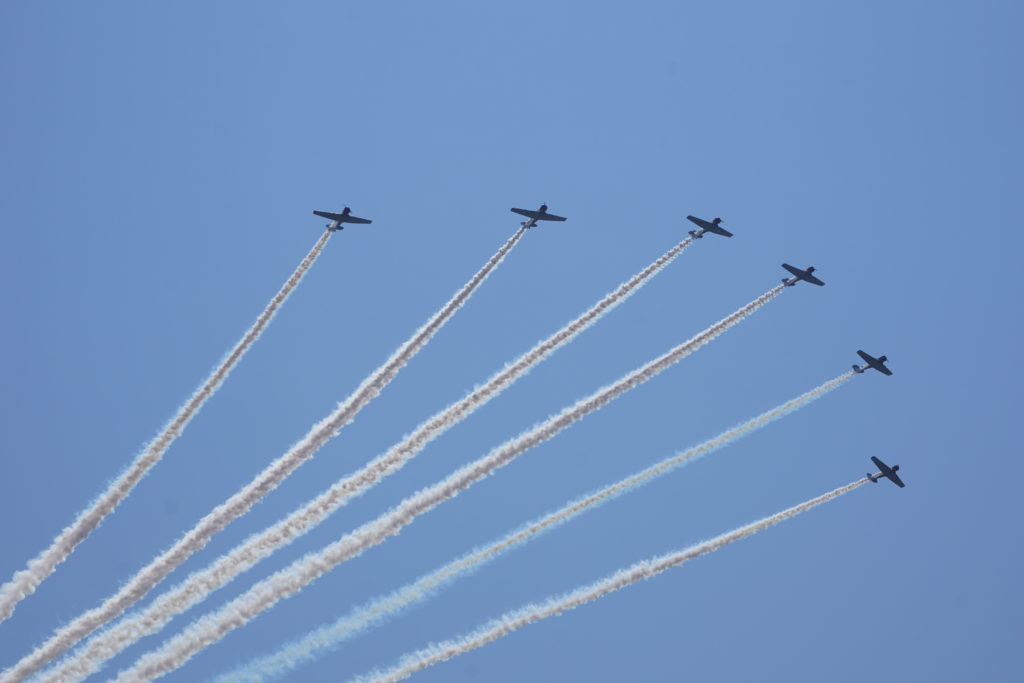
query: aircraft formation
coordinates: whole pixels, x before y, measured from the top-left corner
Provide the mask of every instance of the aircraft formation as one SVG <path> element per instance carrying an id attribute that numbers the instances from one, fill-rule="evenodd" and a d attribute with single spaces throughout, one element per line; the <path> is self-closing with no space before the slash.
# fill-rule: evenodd
<path id="1" fill-rule="evenodd" d="M 162 596 L 148 608 L 100 630 L 150 591 L 170 572 L 204 546 L 214 534 L 252 507 L 347 424 L 435 334 L 511 251 L 525 231 L 543 222 L 565 222 L 543 203 L 536 210 L 511 207 L 510 211 L 525 218 L 517 231 L 461 290 L 325 419 L 235 495 L 216 509 L 99 607 L 75 619 L 14 666 L 0 673 L 0 683 L 25 680 L 85 640 L 80 648 L 43 673 L 43 680 L 79 680 L 97 671 L 107 660 L 145 635 L 154 633 L 171 619 L 266 556 L 317 525 L 346 501 L 400 468 L 432 440 L 478 408 L 625 299 L 691 243 L 707 234 L 733 238 L 718 216 L 710 221 L 690 215 L 685 217 L 696 226 L 684 240 L 567 325 L 523 355 L 462 399 L 428 420 L 403 441 L 281 521 L 237 547 Z M 813 266 L 802 269 L 783 262 L 789 278 L 684 343 L 498 447 L 485 456 L 410 497 L 384 515 L 272 575 L 141 659 L 118 680 L 149 680 L 182 666 L 190 657 L 282 599 L 297 592 L 324 573 L 396 533 L 416 517 L 486 477 L 528 449 L 699 349 L 785 290 L 801 281 L 824 287 Z M 0 623 L 10 617 L 16 603 L 30 594 L 114 508 L 164 452 L 254 342 L 315 261 L 330 235 L 350 224 L 371 224 L 373 220 L 354 216 L 347 205 L 340 213 L 316 210 L 312 213 L 329 221 L 322 236 L 240 342 L 161 433 L 103 495 L 26 570 L 0 588 Z M 876 357 L 857 349 L 862 364 L 804 394 L 718 436 L 584 498 L 490 546 L 481 557 L 494 557 L 525 542 L 534 533 L 551 527 L 692 459 L 706 454 L 814 400 L 870 368 L 891 377 L 886 355 Z M 749 535 L 869 482 L 885 479 L 904 489 L 898 465 L 890 466 L 873 454 L 870 458 L 877 471 L 833 491 L 693 547 L 642 564 L 627 582 L 619 574 L 538 606 L 502 617 L 500 633 L 564 611 Z M 399 666 L 392 681 L 494 639 L 477 633 L 455 642 L 448 654 L 418 653 L 420 664 Z M 449 581 L 483 561 L 469 554 L 435 574 Z M 389 596 L 368 611 L 364 625 L 401 609 L 402 601 Z M 394 594 L 427 599 L 429 592 L 410 587 Z M 330 647 L 331 638 L 312 634 L 318 648 Z M 424 578 L 430 586 L 442 583 L 432 575 Z M 335 644 L 345 637 L 335 628 Z"/>
<path id="2" fill-rule="evenodd" d="M 717 217 L 710 221 L 687 214 L 686 219 L 698 226 L 698 230 L 689 230 L 688 233 L 695 239 L 700 239 L 708 233 L 732 238 L 733 233 L 720 226 L 724 219 Z M 514 207 L 509 210 L 514 213 L 524 216 L 529 220 L 520 223 L 523 228 L 532 228 L 536 226 L 537 221 L 566 221 L 565 217 L 549 214 L 547 203 L 542 203 L 537 210 L 532 210 Z M 826 284 L 813 274 L 816 270 L 813 265 L 803 269 L 784 263 L 780 266 L 790 273 L 791 277 L 782 279 L 782 283 L 787 287 L 791 287 L 801 280 L 817 286 L 822 286 Z M 350 215 L 350 208 L 346 206 L 340 214 L 314 210 L 314 214 L 332 220 L 326 227 L 332 231 L 342 229 L 341 224 L 346 222 L 367 224 L 373 221 Z M 875 358 L 860 349 L 856 353 L 862 358 L 866 365 L 853 364 L 852 368 L 855 373 L 862 374 L 868 369 L 874 369 L 890 377 L 893 373 L 884 364 L 888 360 L 885 355 Z M 879 473 L 866 475 L 874 484 L 882 477 L 886 477 L 902 489 L 905 485 L 895 472 L 899 470 L 899 465 L 890 467 L 874 456 L 870 458 L 879 469 Z"/>
<path id="3" fill-rule="evenodd" d="M 721 226 L 722 219 L 717 217 L 710 221 L 687 214 L 687 219 L 699 227 L 688 232 L 694 239 L 701 239 L 707 233 L 730 237 L 734 234 Z M 816 271 L 814 265 L 803 269 L 784 263 L 780 266 L 790 273 L 791 277 L 782 279 L 782 283 L 789 288 L 800 281 L 804 281 L 817 286 L 824 286 L 825 282 L 812 274 Z M 548 206 L 543 202 L 537 210 L 510 208 L 511 212 L 527 217 L 528 220 L 521 223 L 523 228 L 531 228 L 536 226 L 537 221 L 565 221 L 567 218 L 548 213 Z M 367 224 L 373 221 L 350 215 L 350 208 L 346 206 L 340 214 L 314 210 L 314 214 L 332 220 L 326 227 L 332 231 L 342 229 L 341 224 L 346 222 Z M 877 358 L 871 356 L 862 350 L 857 350 L 857 354 L 864 360 L 865 366 L 855 364 L 851 367 L 855 373 L 862 374 L 868 369 L 874 369 L 886 375 L 894 374 L 884 365 L 888 358 L 884 355 Z M 903 488 L 904 483 L 889 475 L 899 469 L 899 465 L 889 468 L 872 455 L 872 459 L 880 469 L 880 473 L 871 480 L 876 483 L 879 476 L 886 476 Z"/>

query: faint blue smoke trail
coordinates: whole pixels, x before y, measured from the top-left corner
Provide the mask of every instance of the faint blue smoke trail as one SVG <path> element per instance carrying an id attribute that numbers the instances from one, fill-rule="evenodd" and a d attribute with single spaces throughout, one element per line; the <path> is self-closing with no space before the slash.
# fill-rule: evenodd
<path id="1" fill-rule="evenodd" d="M 29 562 L 27 568 L 14 574 L 11 580 L 0 587 L 0 623 L 11 616 L 17 603 L 32 593 L 45 578 L 50 575 L 128 494 L 141 479 L 162 457 L 166 451 L 204 404 L 217 390 L 234 367 L 265 330 L 277 311 L 300 282 L 316 260 L 331 235 L 325 232 L 232 350 L 228 352 L 206 380 L 179 409 L 175 416 L 120 475 L 67 527 L 57 536 L 49 547 Z"/>
<path id="2" fill-rule="evenodd" d="M 463 637 L 431 645 L 401 658 L 397 665 L 385 671 L 376 671 L 353 680 L 362 683 L 390 683 L 404 679 L 422 669 L 483 646 L 521 627 L 575 608 L 689 561 L 747 537 L 851 491 L 866 483 L 868 479 L 864 478 L 771 516 L 685 549 L 636 563 L 609 576 L 567 594 L 551 598 L 542 603 L 529 605 L 507 613 Z"/>
<path id="3" fill-rule="evenodd" d="M 447 586 L 477 570 L 485 564 L 588 511 L 715 451 L 807 405 L 842 385 L 854 376 L 854 372 L 848 372 L 698 445 L 670 457 L 640 472 L 588 495 L 573 501 L 556 511 L 526 524 L 495 542 L 478 548 L 406 586 L 357 608 L 334 623 L 317 629 L 298 640 L 291 642 L 275 653 L 255 660 L 240 668 L 219 677 L 216 683 L 246 683 L 278 678 L 404 610 L 435 595 Z"/>
<path id="4" fill-rule="evenodd" d="M 461 468 L 442 481 L 407 498 L 388 513 L 362 526 L 319 551 L 309 554 L 257 584 L 218 610 L 195 621 L 182 632 L 154 651 L 142 656 L 131 668 L 120 673 L 118 682 L 149 680 L 179 667 L 195 654 L 272 606 L 279 600 L 291 596 L 328 571 L 397 533 L 417 517 L 458 494 L 476 482 L 509 463 L 524 452 L 550 438 L 586 415 L 598 409 L 627 391 L 647 381 L 719 336 L 752 314 L 777 296 L 786 288 L 778 285 L 687 341 L 517 437 L 513 438 L 476 461 Z"/>
<path id="5" fill-rule="evenodd" d="M 398 444 L 354 473 L 339 480 L 326 491 L 278 523 L 251 537 L 204 569 L 193 573 L 186 579 L 160 596 L 146 609 L 128 616 L 115 626 L 93 637 L 73 655 L 43 675 L 39 683 L 67 682 L 77 680 L 98 670 L 103 663 L 144 636 L 157 632 L 176 615 L 186 610 L 263 559 L 311 530 L 342 506 L 400 468 L 436 438 L 496 396 L 535 366 L 572 340 L 629 297 L 676 258 L 694 239 L 689 237 L 674 246 L 573 320 L 510 363 L 462 399 L 426 421 Z"/>

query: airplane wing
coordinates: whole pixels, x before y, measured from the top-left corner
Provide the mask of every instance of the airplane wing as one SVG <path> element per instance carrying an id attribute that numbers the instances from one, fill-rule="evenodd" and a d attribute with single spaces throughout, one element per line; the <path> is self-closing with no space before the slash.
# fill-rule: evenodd
<path id="1" fill-rule="evenodd" d="M 897 474 L 893 468 L 887 465 L 875 456 L 871 456 L 871 460 L 879 470 L 879 472 L 899 487 L 904 488 L 905 484 Z"/>
<path id="2" fill-rule="evenodd" d="M 360 218 L 349 214 L 342 219 L 344 222 L 356 224 L 369 224 L 373 221 L 369 219 Z"/>
<path id="3" fill-rule="evenodd" d="M 825 283 L 813 275 L 805 272 L 805 273 L 801 278 L 813 284 L 824 287 Z"/>
<path id="4" fill-rule="evenodd" d="M 858 355 L 871 367 L 883 373 L 883 374 L 891 376 L 893 373 L 879 360 L 872 357 L 861 350 L 857 350 Z"/>
<path id="5" fill-rule="evenodd" d="M 710 231 L 712 227 L 713 227 L 711 223 L 703 219 L 690 215 L 689 214 L 686 218 L 701 228 L 705 229 Z"/>
<path id="6" fill-rule="evenodd" d="M 531 219 L 537 220 L 554 221 L 565 221 L 567 218 L 544 212 L 537 211 L 518 208 L 509 209 L 513 212 Z"/>
<path id="7" fill-rule="evenodd" d="M 824 286 L 825 283 L 806 270 L 802 270 L 783 262 L 782 267 L 798 278 L 819 286 Z"/>
<path id="8" fill-rule="evenodd" d="M 340 221 L 346 218 L 341 214 L 334 213 L 322 211 L 314 210 L 313 213 L 318 216 L 334 221 Z"/>
<path id="9" fill-rule="evenodd" d="M 730 237 L 734 234 L 713 223 L 691 215 L 685 217 L 705 231 L 724 236 Z"/>

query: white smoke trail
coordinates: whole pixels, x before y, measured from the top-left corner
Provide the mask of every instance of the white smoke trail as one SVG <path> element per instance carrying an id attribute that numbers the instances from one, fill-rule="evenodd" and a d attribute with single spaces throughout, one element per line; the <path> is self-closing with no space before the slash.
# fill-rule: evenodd
<path id="1" fill-rule="evenodd" d="M 216 683 L 247 683 L 280 677 L 376 624 L 415 604 L 431 597 L 444 587 L 488 562 L 583 513 L 710 453 L 813 402 L 844 383 L 855 375 L 851 371 L 700 444 L 668 458 L 640 472 L 570 503 L 556 511 L 526 524 L 497 541 L 463 556 L 408 585 L 358 608 L 330 625 L 319 628 L 275 653 L 253 661 L 243 667 L 218 678 Z"/>
<path id="2" fill-rule="evenodd" d="M 779 285 L 687 341 L 607 387 L 598 391 L 530 430 L 498 447 L 489 454 L 458 470 L 442 481 L 407 498 L 390 512 L 350 533 L 316 553 L 311 553 L 257 584 L 219 610 L 199 619 L 155 651 L 143 656 L 132 668 L 119 674 L 118 682 L 148 680 L 179 667 L 197 652 L 250 620 L 283 598 L 290 596 L 329 570 L 395 534 L 421 514 L 462 491 L 532 447 L 550 438 L 582 417 L 599 408 L 628 390 L 646 381 L 698 349 L 747 317 L 782 292 L 784 287 Z"/>
<path id="3" fill-rule="evenodd" d="M 244 514 L 353 419 L 360 409 L 380 393 L 406 363 L 416 354 L 469 298 L 519 241 L 527 228 L 521 227 L 453 297 L 382 365 L 376 370 L 330 415 L 315 425 L 306 436 L 271 464 L 252 481 L 205 517 L 171 547 L 138 573 L 115 594 L 98 607 L 83 614 L 59 630 L 45 643 L 0 676 L 2 682 L 21 680 L 61 654 L 91 632 L 115 617 L 141 598 L 169 573 L 191 555 L 205 546 L 211 537 L 232 521 Z"/>
<path id="4" fill-rule="evenodd" d="M 328 490 L 280 522 L 250 538 L 203 570 L 196 572 L 158 598 L 145 610 L 127 617 L 115 626 L 94 637 L 72 656 L 40 678 L 41 682 L 71 681 L 78 680 L 98 670 L 103 663 L 139 639 L 160 630 L 176 615 L 186 610 L 272 553 L 310 531 L 340 507 L 401 467 L 433 440 L 493 398 L 536 365 L 577 336 L 626 299 L 676 258 L 694 239 L 688 236 L 564 327 L 536 345 L 456 403 L 426 421 L 400 443 L 353 474 L 338 481 Z"/>
<path id="5" fill-rule="evenodd" d="M 57 536 L 49 547 L 29 562 L 26 568 L 15 573 L 10 581 L 0 587 L 0 623 L 12 615 L 16 604 L 33 592 L 38 586 L 101 522 L 127 496 L 148 470 L 156 464 L 192 418 L 218 389 L 233 368 L 266 328 L 277 311 L 313 264 L 328 240 L 330 233 L 325 232 L 243 336 L 195 393 L 180 407 L 176 415 L 107 489 L 67 527 Z"/>
<path id="6" fill-rule="evenodd" d="M 612 575 L 567 594 L 509 612 L 485 625 L 474 632 L 460 638 L 432 645 L 404 657 L 392 668 L 385 671 L 377 671 L 354 680 L 361 682 L 389 683 L 401 680 L 432 665 L 483 646 L 521 627 L 564 612 L 646 579 L 756 533 L 851 491 L 868 482 L 867 478 L 856 481 L 813 499 L 686 549 L 639 562 Z"/>

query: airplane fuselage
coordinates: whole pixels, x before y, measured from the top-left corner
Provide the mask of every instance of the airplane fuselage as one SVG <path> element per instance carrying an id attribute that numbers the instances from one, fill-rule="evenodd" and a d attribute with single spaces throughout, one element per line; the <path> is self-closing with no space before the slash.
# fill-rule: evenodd
<path id="1" fill-rule="evenodd" d="M 313 213 L 323 218 L 326 218 L 330 221 L 324 226 L 331 232 L 344 229 L 343 223 L 364 224 L 371 224 L 372 220 L 351 215 L 350 207 L 345 206 L 342 212 L 338 213 L 314 210 Z"/>
<path id="2" fill-rule="evenodd" d="M 543 204 L 536 210 L 512 208 L 511 212 L 527 217 L 520 225 L 524 228 L 531 228 L 536 226 L 539 221 L 565 221 L 567 218 L 547 213 L 547 204 Z"/>
<path id="3" fill-rule="evenodd" d="M 874 364 L 869 364 L 862 366 L 858 364 L 853 364 L 852 367 L 855 373 L 860 374 L 865 373 L 867 369 L 874 369 L 879 370 L 879 367 Z"/>
<path id="4" fill-rule="evenodd" d="M 701 239 L 706 233 L 718 234 L 730 238 L 733 234 L 721 227 L 722 219 L 717 217 L 710 222 L 697 217 L 688 215 L 687 219 L 699 227 L 695 230 L 689 230 L 688 233 L 693 239 Z"/>
<path id="5" fill-rule="evenodd" d="M 856 373 L 860 374 L 864 373 L 867 369 L 874 369 L 885 375 L 891 375 L 892 371 L 885 366 L 885 362 L 889 359 L 885 355 L 875 358 L 861 350 L 856 351 L 865 362 L 865 365 L 854 364 L 853 368 Z"/>
<path id="6" fill-rule="evenodd" d="M 899 465 L 890 466 L 881 461 L 877 456 L 871 456 L 871 459 L 879 471 L 875 473 L 866 473 L 867 479 L 876 484 L 882 477 L 886 478 L 900 488 L 904 488 L 905 484 L 897 474 L 900 469 Z"/>
<path id="7" fill-rule="evenodd" d="M 536 226 L 539 216 L 532 216 L 522 223 L 522 227 L 529 229 Z M 541 215 L 545 214 L 547 211 L 547 206 L 545 202 L 538 208 L 537 213 Z"/>
<path id="8" fill-rule="evenodd" d="M 783 262 L 782 267 L 791 273 L 791 277 L 782 279 L 783 286 L 792 287 L 799 281 L 803 280 L 818 286 L 823 286 L 825 283 L 812 274 L 817 270 L 813 266 L 809 266 L 806 270 L 799 269 Z"/>

